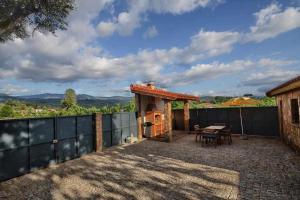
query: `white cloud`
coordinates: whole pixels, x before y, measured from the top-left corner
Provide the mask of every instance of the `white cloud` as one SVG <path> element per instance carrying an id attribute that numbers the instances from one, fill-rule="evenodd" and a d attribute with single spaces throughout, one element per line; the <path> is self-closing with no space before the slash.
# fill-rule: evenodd
<path id="1" fill-rule="evenodd" d="M 97 27 L 99 35 L 101 36 L 99 37 L 104 37 L 112 35 L 116 29 L 116 27 L 114 23 L 110 22 L 100 22 Z"/>
<path id="2" fill-rule="evenodd" d="M 187 70 L 182 73 L 172 74 L 168 76 L 164 79 L 163 83 L 168 86 L 175 85 L 186 85 L 199 82 L 205 80 L 213 79 L 222 76 L 227 75 L 231 75 L 236 74 L 242 71 L 249 71 L 258 69 L 262 69 L 265 71 L 262 73 L 256 73 L 252 74 L 249 78 L 242 82 L 242 85 L 246 86 L 263 85 L 271 83 L 277 83 L 281 80 L 286 80 L 292 77 L 296 74 L 296 71 L 284 70 L 282 68 L 290 65 L 296 63 L 296 61 L 288 60 L 275 60 L 268 58 L 263 58 L 258 60 L 235 60 L 229 63 L 214 62 L 207 64 L 198 64 L 193 66 Z"/>
<path id="3" fill-rule="evenodd" d="M 280 5 L 274 3 L 254 14 L 256 18 L 256 25 L 251 27 L 249 33 L 245 35 L 245 41 L 251 41 L 260 42 L 267 39 L 273 38 L 285 32 L 287 32 L 300 27 L 300 7 L 288 7 L 284 11 Z"/>
<path id="4" fill-rule="evenodd" d="M 21 87 L 21 86 L 11 84 L 7 84 L 3 86 L 0 89 L 0 93 L 3 93 L 8 95 L 12 95 L 21 94 L 28 93 L 29 91 L 29 89 Z"/>
<path id="5" fill-rule="evenodd" d="M 251 74 L 242 84 L 245 86 L 267 86 L 274 87 L 280 83 L 288 80 L 295 77 L 299 74 L 300 74 L 300 71 L 287 70 L 279 68 L 278 69 L 268 70 L 263 72 L 259 72 Z"/>
<path id="6" fill-rule="evenodd" d="M 100 35 L 103 36 L 109 35 L 123 25 L 125 29 L 127 24 L 133 22 L 131 16 L 125 13 L 118 18 L 108 23 L 102 22 L 96 27 L 91 22 L 98 16 L 101 11 L 112 3 L 108 0 L 99 2 L 95 0 L 89 4 L 79 0 L 78 9 L 71 14 L 69 21 L 69 29 L 66 31 L 59 31 L 56 37 L 50 34 L 44 34 L 37 32 L 33 38 L 11 41 L 0 45 L 0 78 L 6 78 L 25 79 L 44 82 L 49 81 L 57 82 L 76 81 L 82 79 L 91 79 L 107 81 L 116 80 L 153 80 L 157 81 L 163 85 L 182 85 L 189 84 L 206 79 L 211 79 L 228 74 L 238 73 L 241 71 L 257 67 L 279 67 L 295 63 L 295 61 L 287 60 L 277 60 L 266 58 L 257 61 L 247 60 L 236 60 L 229 63 L 214 62 L 207 64 L 201 64 L 201 61 L 216 56 L 231 52 L 236 44 L 244 40 L 244 34 L 232 31 L 221 31 L 221 32 L 201 30 L 190 38 L 190 43 L 184 47 L 171 47 L 167 49 L 155 49 L 153 50 L 143 49 L 135 53 L 120 57 L 106 56 L 100 46 L 89 45 Z M 190 7 L 181 6 L 168 8 L 163 7 L 159 10 L 159 2 L 163 4 L 168 1 L 152 1 L 151 7 L 147 3 L 147 9 L 153 10 L 157 13 L 162 13 L 166 12 L 174 14 L 181 14 L 199 6 L 208 5 L 210 1 L 180 1 L 178 5 L 190 2 L 193 2 Z M 170 66 L 180 66 L 184 65 L 190 68 L 179 73 L 171 70 L 166 73 L 166 69 Z M 262 24 L 264 19 L 258 19 L 257 24 Z M 130 28 L 123 33 L 129 33 L 132 28 Z M 142 0 L 136 3 L 142 5 Z M 118 27 L 114 27 L 116 22 L 118 23 Z"/>
<path id="7" fill-rule="evenodd" d="M 192 41 L 190 47 L 191 45 L 191 50 L 196 51 L 204 52 L 211 56 L 219 55 L 225 53 L 229 53 L 232 49 L 234 44 L 238 42 L 240 39 L 240 34 L 237 32 L 224 31 L 224 32 L 207 31 L 201 30 L 200 32 L 191 38 Z"/>
<path id="8" fill-rule="evenodd" d="M 258 65 L 264 67 L 280 67 L 289 65 L 294 64 L 299 62 L 295 60 L 279 60 L 267 58 L 263 58 L 259 60 Z"/>
<path id="9" fill-rule="evenodd" d="M 143 37 L 143 38 L 147 39 L 148 38 L 152 38 L 158 35 L 158 32 L 155 26 L 152 26 L 148 27 L 148 29 L 144 32 Z"/>
<path id="10" fill-rule="evenodd" d="M 110 21 L 106 22 L 100 22 L 98 26 L 99 33 L 101 37 L 112 35 L 114 31 L 118 32 L 120 35 L 125 36 L 131 35 L 136 28 L 140 27 L 141 23 L 143 20 L 143 16 L 147 14 L 147 12 L 151 12 L 159 14 L 166 13 L 170 13 L 174 15 L 177 15 L 192 11 L 199 7 L 203 8 L 212 5 L 216 5 L 224 1 L 222 0 L 178 0 L 175 2 L 172 0 L 142 0 L 144 1 L 136 0 L 128 0 L 128 11 L 125 11 L 118 14 L 118 16 L 114 16 Z"/>

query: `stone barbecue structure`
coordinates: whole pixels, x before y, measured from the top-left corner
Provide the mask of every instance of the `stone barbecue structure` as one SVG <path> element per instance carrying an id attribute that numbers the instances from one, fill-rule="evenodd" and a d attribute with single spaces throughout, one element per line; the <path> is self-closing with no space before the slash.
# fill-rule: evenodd
<path id="1" fill-rule="evenodd" d="M 184 101 L 184 118 L 185 130 L 189 132 L 189 101 L 198 101 L 201 99 L 199 97 L 185 94 L 170 92 L 166 90 L 157 88 L 151 83 L 146 84 L 133 84 L 130 86 L 131 92 L 135 94 L 136 105 L 138 113 L 138 119 L 137 117 L 138 127 L 138 137 L 139 141 L 143 137 L 151 138 L 160 137 L 166 137 L 170 141 L 172 141 L 172 114 L 171 101 Z"/>

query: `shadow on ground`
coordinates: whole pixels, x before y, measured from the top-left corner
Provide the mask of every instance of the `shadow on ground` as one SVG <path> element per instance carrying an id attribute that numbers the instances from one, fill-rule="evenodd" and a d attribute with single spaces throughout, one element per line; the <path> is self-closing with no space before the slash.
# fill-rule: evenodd
<path id="1" fill-rule="evenodd" d="M 91 154 L 78 159 L 74 160 L 7 181 L 0 184 L 0 198 L 11 199 L 141 199 L 254 199 L 258 198 L 265 199 L 297 199 L 300 195 L 300 159 L 287 147 L 275 139 L 252 139 L 245 141 L 234 138 L 233 145 L 224 145 L 216 147 L 201 147 L 200 144 L 194 142 L 194 135 L 189 135 L 173 143 L 165 143 L 153 141 L 144 141 L 138 144 L 126 146 L 122 146 L 109 149 L 104 152 Z"/>

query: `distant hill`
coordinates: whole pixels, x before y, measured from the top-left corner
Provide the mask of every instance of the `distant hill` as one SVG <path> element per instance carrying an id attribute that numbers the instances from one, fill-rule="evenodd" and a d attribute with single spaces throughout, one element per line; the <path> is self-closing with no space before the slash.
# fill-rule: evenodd
<path id="1" fill-rule="evenodd" d="M 0 94 L 0 102 L 4 102 L 10 99 L 15 100 L 17 100 L 29 103 L 41 105 L 45 105 L 57 107 L 60 106 L 61 101 L 64 97 L 64 94 L 57 94 L 47 93 L 31 95 L 19 96 L 11 96 L 4 94 Z M 116 103 L 124 104 L 128 103 L 131 99 L 131 97 L 118 96 L 106 97 L 97 97 L 85 94 L 78 94 L 77 97 L 78 104 L 84 106 L 88 107 L 95 106 L 100 106 L 118 104 Z"/>

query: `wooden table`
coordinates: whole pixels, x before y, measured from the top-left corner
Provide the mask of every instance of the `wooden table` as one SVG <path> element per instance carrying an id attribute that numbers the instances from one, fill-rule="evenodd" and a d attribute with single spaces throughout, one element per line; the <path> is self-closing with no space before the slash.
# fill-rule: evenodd
<path id="1" fill-rule="evenodd" d="M 218 131 L 223 129 L 227 126 L 214 125 L 210 125 L 212 126 L 209 126 L 202 129 L 209 130 L 213 130 Z"/>
<path id="2" fill-rule="evenodd" d="M 220 130 L 224 129 L 226 126 L 216 125 L 213 125 L 203 128 L 204 132 L 206 130 L 210 132 L 212 133 L 210 134 L 216 134 L 215 138 L 216 136 L 217 138 L 216 137 L 217 142 L 216 140 L 216 145 L 218 144 L 220 145 L 221 143 L 219 134 L 218 134 Z"/>

